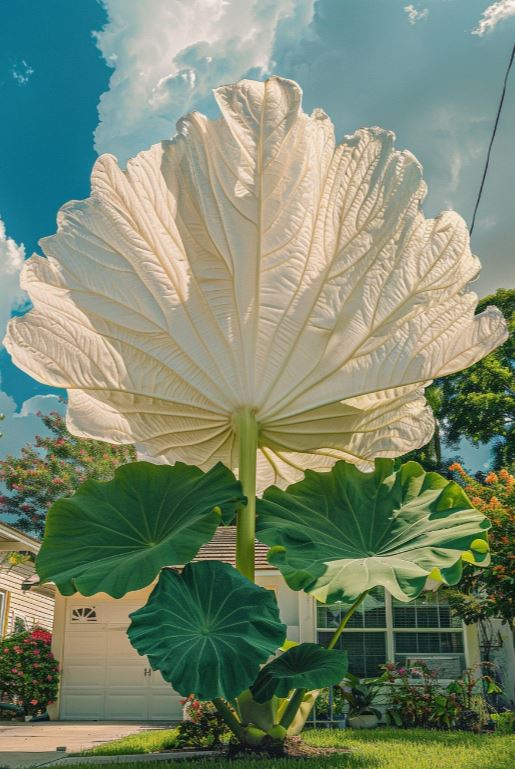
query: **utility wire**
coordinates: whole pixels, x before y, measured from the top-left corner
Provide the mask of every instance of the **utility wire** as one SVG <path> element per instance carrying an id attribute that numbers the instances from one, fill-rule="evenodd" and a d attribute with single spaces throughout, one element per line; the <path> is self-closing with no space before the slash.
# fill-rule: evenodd
<path id="1" fill-rule="evenodd" d="M 505 97 L 509 74 L 515 57 L 515 44 L 514 44 L 508 64 L 504 79 L 503 87 L 500 100 L 494 125 L 488 149 L 480 186 L 473 213 L 472 219 L 469 230 L 469 235 L 472 235 L 475 223 L 477 212 L 481 198 L 486 177 L 488 171 L 492 147 L 496 134 Z"/>

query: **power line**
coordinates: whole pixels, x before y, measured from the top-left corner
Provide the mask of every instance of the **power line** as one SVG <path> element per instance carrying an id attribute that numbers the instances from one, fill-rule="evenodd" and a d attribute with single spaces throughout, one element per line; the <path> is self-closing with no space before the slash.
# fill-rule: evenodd
<path id="1" fill-rule="evenodd" d="M 485 181 L 489 166 L 491 151 L 496 134 L 505 97 L 509 74 L 515 57 L 515 44 L 514 44 L 508 64 L 504 79 L 503 87 L 500 100 L 494 125 L 488 149 L 480 186 L 469 230 L 469 234 L 472 235 L 474 227 L 477 212 L 481 198 Z"/>

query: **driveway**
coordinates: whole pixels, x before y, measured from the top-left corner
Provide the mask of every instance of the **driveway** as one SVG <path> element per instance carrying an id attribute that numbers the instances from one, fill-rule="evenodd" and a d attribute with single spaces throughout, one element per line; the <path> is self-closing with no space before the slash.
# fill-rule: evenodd
<path id="1" fill-rule="evenodd" d="M 161 722 L 49 722 L 24 723 L 0 721 L 0 768 L 9 767 L 15 769 L 19 767 L 39 766 L 67 755 L 122 737 L 150 729 L 169 728 L 169 725 Z M 66 750 L 57 752 L 57 748 L 64 748 Z"/>

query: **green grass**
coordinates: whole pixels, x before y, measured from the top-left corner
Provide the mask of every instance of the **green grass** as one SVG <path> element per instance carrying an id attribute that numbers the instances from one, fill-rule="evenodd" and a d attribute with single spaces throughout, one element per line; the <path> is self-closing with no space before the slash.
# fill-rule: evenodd
<path id="1" fill-rule="evenodd" d="M 307 759 L 299 762 L 289 759 L 253 760 L 249 758 L 229 762 L 222 760 L 196 760 L 193 765 L 197 769 L 246 769 L 250 766 L 260 769 L 290 769 L 294 765 L 302 769 L 509 769 L 515 766 L 515 740 L 512 736 L 479 735 L 457 732 L 436 732 L 424 730 L 398 730 L 385 728 L 373 731 L 351 731 L 314 730 L 303 733 L 304 740 L 313 745 L 352 748 L 352 753 L 314 759 Z M 118 749 L 121 745 L 127 750 L 129 741 L 143 749 L 130 752 L 147 752 L 164 746 L 168 739 L 173 745 L 174 729 L 142 733 L 94 749 L 86 754 L 124 753 Z M 159 762 L 159 769 L 185 769 L 184 762 Z M 117 764 L 115 769 L 149 769 L 148 763 Z M 93 765 L 89 764 L 83 769 L 93 769 Z"/>
<path id="2" fill-rule="evenodd" d="M 119 755 L 140 754 L 149 753 L 165 749 L 170 749 L 174 747 L 177 733 L 177 729 L 161 729 L 144 731 L 115 740 L 84 751 L 76 755 L 90 756 L 93 755 Z"/>

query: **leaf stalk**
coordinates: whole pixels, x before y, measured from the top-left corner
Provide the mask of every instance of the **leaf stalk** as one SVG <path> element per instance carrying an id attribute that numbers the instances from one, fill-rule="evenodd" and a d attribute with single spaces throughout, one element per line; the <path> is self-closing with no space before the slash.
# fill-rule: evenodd
<path id="1" fill-rule="evenodd" d="M 253 411 L 246 407 L 238 414 L 236 422 L 239 441 L 239 479 L 242 485 L 243 492 L 247 499 L 247 504 L 238 513 L 237 518 L 236 567 L 241 574 L 245 576 L 253 582 L 255 581 L 255 530 L 256 508 L 256 477 L 258 438 L 258 425 Z"/>

